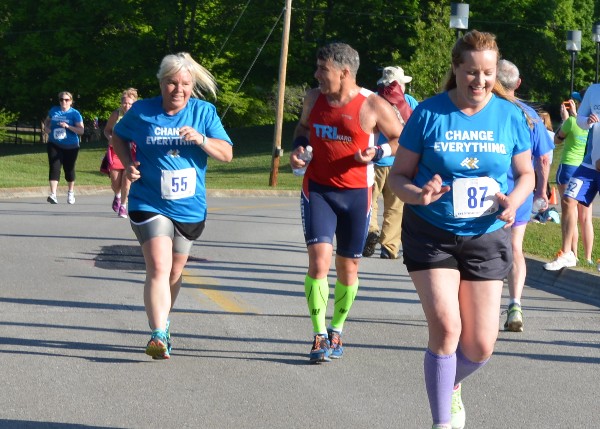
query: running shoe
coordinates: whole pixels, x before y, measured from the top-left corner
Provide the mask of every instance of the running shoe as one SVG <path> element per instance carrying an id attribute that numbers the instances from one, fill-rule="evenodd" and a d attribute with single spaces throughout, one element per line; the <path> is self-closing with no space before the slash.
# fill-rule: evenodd
<path id="1" fill-rule="evenodd" d="M 70 204 L 75 204 L 75 199 L 74 192 L 72 191 L 68 191 L 67 194 L 67 203 Z"/>
<path id="2" fill-rule="evenodd" d="M 151 333 L 151 338 L 147 344 L 145 353 L 150 356 L 154 359 L 170 359 L 170 354 L 168 344 L 169 343 L 166 332 L 164 330 L 156 329 Z"/>
<path id="3" fill-rule="evenodd" d="M 504 329 L 509 331 L 516 332 L 523 332 L 524 323 L 523 322 L 523 313 L 520 304 L 516 303 L 513 303 L 509 305 L 507 312 L 507 319 L 504 325 Z"/>
<path id="4" fill-rule="evenodd" d="M 113 211 L 117 213 L 121 204 L 121 200 L 120 197 L 116 196 L 115 196 L 113 200 L 112 207 Z"/>
<path id="5" fill-rule="evenodd" d="M 459 383 L 454 389 L 452 394 L 451 415 L 451 429 L 462 429 L 465 427 L 466 415 L 464 407 L 461 396 L 461 384 Z"/>
<path id="6" fill-rule="evenodd" d="M 375 248 L 379 240 L 379 236 L 378 232 L 369 232 L 367 236 L 365 244 L 362 255 L 365 257 L 369 257 L 373 255 L 375 251 Z"/>
<path id="7" fill-rule="evenodd" d="M 124 205 L 120 205 L 118 209 L 118 217 L 123 218 L 127 218 L 128 216 L 127 207 Z"/>
<path id="8" fill-rule="evenodd" d="M 58 200 L 57 199 L 56 194 L 50 194 L 47 198 L 47 202 L 51 204 L 58 204 Z"/>
<path id="9" fill-rule="evenodd" d="M 167 350 L 169 354 L 170 355 L 172 348 L 172 343 L 170 331 L 170 320 L 167 320 L 165 332 L 166 332 L 167 344 Z"/>
<path id="10" fill-rule="evenodd" d="M 452 429 L 451 425 L 447 424 L 434 424 L 432 427 L 432 429 Z"/>
<path id="11" fill-rule="evenodd" d="M 331 353 L 329 340 L 326 335 L 315 335 L 312 347 L 309 356 L 310 363 L 330 362 L 330 353 Z"/>
<path id="12" fill-rule="evenodd" d="M 567 267 L 574 267 L 577 263 L 577 259 L 572 251 L 564 252 L 562 250 L 558 252 L 555 260 L 551 262 L 544 264 L 543 269 L 550 271 L 557 271 Z"/>
<path id="13" fill-rule="evenodd" d="M 340 359 L 343 355 L 343 347 L 341 337 L 341 332 L 335 331 L 331 329 L 328 329 L 328 334 L 330 346 L 330 359 Z"/>

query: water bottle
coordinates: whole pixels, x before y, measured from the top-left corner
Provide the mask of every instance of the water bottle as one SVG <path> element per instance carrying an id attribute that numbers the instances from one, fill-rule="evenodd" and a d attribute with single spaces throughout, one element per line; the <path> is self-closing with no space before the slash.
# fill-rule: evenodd
<path id="1" fill-rule="evenodd" d="M 298 158 L 304 161 L 305 165 L 302 167 L 293 169 L 293 174 L 297 176 L 302 176 L 305 174 L 308 164 L 311 160 L 313 155 L 312 148 L 309 144 L 303 153 L 298 156 Z"/>
<path id="2" fill-rule="evenodd" d="M 540 197 L 541 198 L 538 198 L 534 201 L 532 209 L 532 213 L 536 214 L 543 210 L 547 207 L 544 199 Z"/>

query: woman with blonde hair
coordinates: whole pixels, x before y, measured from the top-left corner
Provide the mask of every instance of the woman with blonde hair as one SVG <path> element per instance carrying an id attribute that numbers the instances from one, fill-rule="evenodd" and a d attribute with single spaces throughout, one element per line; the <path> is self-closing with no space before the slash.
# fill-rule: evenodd
<path id="1" fill-rule="evenodd" d="M 67 204 L 75 204 L 74 188 L 75 182 L 75 167 L 80 145 L 80 137 L 84 132 L 84 125 L 82 116 L 79 111 L 72 107 L 73 97 L 69 91 L 60 91 L 58 95 L 59 105 L 51 108 L 44 122 L 44 128 L 48 135 L 47 151 L 48 153 L 50 194 L 46 200 L 52 204 L 57 204 L 58 200 L 56 195 L 62 166 L 68 187 L 67 198 Z"/>
<path id="2" fill-rule="evenodd" d="M 154 359 L 169 359 L 171 354 L 170 315 L 181 286 L 183 271 L 193 243 L 204 230 L 207 213 L 205 177 L 208 157 L 224 162 L 230 162 L 233 156 L 231 140 L 224 129 L 214 105 L 198 98 L 205 92 L 216 95 L 216 84 L 213 76 L 186 52 L 164 56 L 157 74 L 161 95 L 136 102 L 115 126 L 111 140 L 115 151 L 125 167 L 126 174 L 132 182 L 129 195 L 129 217 L 132 228 L 141 246 L 146 266 L 146 276 L 144 288 L 144 302 L 151 333 L 145 352 Z M 136 160 L 132 157 L 129 148 L 129 141 L 136 143 Z"/>
<path id="3" fill-rule="evenodd" d="M 111 141 L 114 126 L 124 115 L 138 99 L 138 94 L 136 88 L 128 88 L 121 94 L 121 104 L 119 108 L 112 112 L 104 129 L 104 133 L 108 141 L 107 155 L 109 175 L 111 182 L 111 187 L 114 193 L 112 208 L 120 218 L 127 218 L 127 205 L 129 188 L 131 183 L 125 173 L 125 168 L 123 164 L 115 153 Z M 135 160 L 135 144 L 131 141 L 131 156 Z"/>

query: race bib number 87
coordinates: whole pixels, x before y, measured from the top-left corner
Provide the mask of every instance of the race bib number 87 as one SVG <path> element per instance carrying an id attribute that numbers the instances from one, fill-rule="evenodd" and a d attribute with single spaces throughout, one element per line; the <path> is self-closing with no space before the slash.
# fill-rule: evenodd
<path id="1" fill-rule="evenodd" d="M 452 186 L 453 194 L 453 198 L 454 216 L 458 218 L 473 218 L 491 214 L 498 211 L 499 205 L 496 195 L 500 190 L 498 182 L 491 178 L 487 177 L 478 177 L 476 178 L 463 178 L 455 179 Z"/>
<path id="2" fill-rule="evenodd" d="M 161 181 L 161 195 L 163 199 L 174 200 L 193 196 L 195 194 L 196 186 L 196 170 L 193 168 L 186 168 L 188 169 L 174 170 L 162 170 Z"/>

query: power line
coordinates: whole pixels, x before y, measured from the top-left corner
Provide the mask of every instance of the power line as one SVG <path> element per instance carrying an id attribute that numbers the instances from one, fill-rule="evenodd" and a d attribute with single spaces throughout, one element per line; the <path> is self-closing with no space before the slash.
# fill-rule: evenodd
<path id="1" fill-rule="evenodd" d="M 257 60 L 259 56 L 273 32 L 278 23 L 281 19 L 285 11 L 285 6 L 281 12 L 267 36 L 263 43 L 259 49 L 254 59 L 245 75 L 237 89 L 234 94 L 235 96 L 239 92 L 249 74 Z M 225 110 L 221 117 L 222 121 L 227 112 L 232 105 L 233 101 L 231 101 Z"/>

